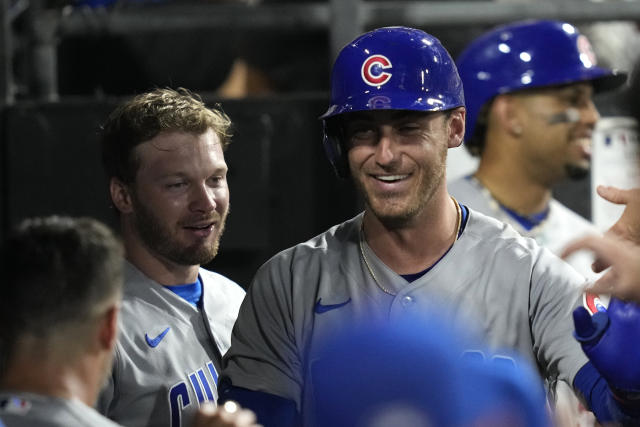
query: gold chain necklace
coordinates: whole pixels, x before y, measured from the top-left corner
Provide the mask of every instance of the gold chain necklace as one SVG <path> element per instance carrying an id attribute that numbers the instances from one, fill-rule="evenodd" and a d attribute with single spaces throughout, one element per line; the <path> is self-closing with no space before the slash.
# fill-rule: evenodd
<path id="1" fill-rule="evenodd" d="M 397 295 L 383 286 L 378 279 L 370 265 L 364 251 L 364 219 L 361 224 L 360 233 L 359 246 L 361 255 L 364 262 L 366 266 L 368 271 L 376 284 L 382 291 L 392 296 Z M 454 243 L 457 239 L 459 235 L 462 221 L 462 213 L 461 208 L 459 204 L 455 198 L 452 195 L 451 198 L 453 200 L 456 207 L 457 221 Z"/>

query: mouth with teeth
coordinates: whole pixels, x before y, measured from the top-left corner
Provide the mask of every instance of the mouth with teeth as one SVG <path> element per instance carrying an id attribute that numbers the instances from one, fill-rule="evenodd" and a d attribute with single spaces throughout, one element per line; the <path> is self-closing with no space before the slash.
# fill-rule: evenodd
<path id="1" fill-rule="evenodd" d="M 371 175 L 373 178 L 379 181 L 386 183 L 393 183 L 405 180 L 409 177 L 409 174 L 396 174 L 394 175 Z"/>
<path id="2" fill-rule="evenodd" d="M 592 142 L 590 136 L 588 137 L 581 135 L 572 140 L 571 143 L 572 147 L 570 148 L 576 157 L 586 161 L 590 161 L 591 157 Z"/>
<path id="3" fill-rule="evenodd" d="M 206 223 L 201 223 L 190 225 L 186 225 L 182 227 L 195 235 L 199 237 L 206 237 L 210 235 L 213 231 L 217 222 L 208 222 Z"/>

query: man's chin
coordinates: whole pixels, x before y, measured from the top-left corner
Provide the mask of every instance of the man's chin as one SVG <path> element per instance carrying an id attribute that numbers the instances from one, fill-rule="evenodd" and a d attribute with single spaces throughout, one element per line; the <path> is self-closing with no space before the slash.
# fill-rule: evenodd
<path id="1" fill-rule="evenodd" d="M 414 216 L 409 209 L 381 209 L 371 208 L 372 213 L 374 214 L 379 221 L 389 228 L 396 228 L 401 227 L 407 224 Z"/>
<path id="2" fill-rule="evenodd" d="M 203 265 L 208 263 L 212 261 L 216 256 L 218 251 L 216 246 L 216 248 L 209 248 L 193 251 L 185 255 L 183 259 L 184 265 Z"/>

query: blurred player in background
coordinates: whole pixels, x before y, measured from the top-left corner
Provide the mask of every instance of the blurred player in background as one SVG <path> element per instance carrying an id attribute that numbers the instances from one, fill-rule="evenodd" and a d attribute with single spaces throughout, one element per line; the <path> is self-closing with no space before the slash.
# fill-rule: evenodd
<path id="1" fill-rule="evenodd" d="M 467 111 L 465 146 L 471 154 L 480 158 L 478 169 L 471 175 L 448 184 L 451 194 L 474 209 L 498 219 L 512 226 L 522 235 L 534 238 L 541 245 L 558 254 L 570 240 L 587 232 L 596 232 L 595 227 L 582 217 L 570 210 L 552 197 L 552 187 L 565 179 L 580 179 L 589 175 L 592 135 L 599 116 L 593 98 L 594 93 L 617 88 L 625 82 L 626 75 L 596 66 L 595 56 L 586 37 L 566 22 L 529 20 L 498 27 L 472 41 L 458 58 L 457 65 L 464 86 Z M 583 275 L 592 276 L 590 257 L 584 256 L 569 261 Z"/>
<path id="2" fill-rule="evenodd" d="M 186 90 L 158 89 L 138 96 L 119 106 L 109 117 L 103 128 L 102 151 L 112 202 L 119 216 L 126 260 L 121 326 L 112 373 L 108 385 L 100 395 L 99 407 L 108 417 L 128 426 L 164 425 L 175 427 L 187 424 L 202 402 L 217 402 L 217 385 L 221 359 L 230 345 L 230 336 L 244 292 L 240 286 L 219 274 L 200 268 L 216 256 L 229 208 L 229 193 L 224 149 L 230 143 L 229 118 L 219 110 L 207 108 L 199 97 Z"/>
<path id="3" fill-rule="evenodd" d="M 314 372 L 313 365 L 321 358 L 323 339 L 348 325 L 404 319 L 442 306 L 466 320 L 469 328 L 477 329 L 490 349 L 499 355 L 502 348 L 517 352 L 529 363 L 535 364 L 550 383 L 561 379 L 579 389 L 602 421 L 632 417 L 619 407 L 629 396 L 618 392 L 614 400 L 612 389 L 632 393 L 640 382 L 640 375 L 632 369 L 636 361 L 627 355 L 635 352 L 633 344 L 626 344 L 627 352 L 605 352 L 619 344 L 608 337 L 640 331 L 640 325 L 619 316 L 595 335 L 580 334 L 589 343 L 588 358 L 573 337 L 571 310 L 581 304 L 583 277 L 561 260 L 504 224 L 459 203 L 446 192 L 446 149 L 461 145 L 466 125 L 463 88 L 452 58 L 436 38 L 422 31 L 403 27 L 387 27 L 368 32 L 344 47 L 333 66 L 331 103 L 323 119 L 326 153 L 340 176 L 351 176 L 365 202 L 365 212 L 302 244 L 280 252 L 259 269 L 243 303 L 233 333 L 231 349 L 225 357 L 220 399 L 234 399 L 257 412 L 259 422 L 269 426 L 295 425 L 298 416 L 304 425 L 313 425 L 317 375 L 333 375 L 331 371 Z M 630 377 L 616 388 L 621 371 Z M 489 358 L 494 356 L 474 348 L 468 349 Z M 628 308 L 624 303 L 614 307 L 616 313 Z"/>
<path id="4" fill-rule="evenodd" d="M 563 205 L 552 197 L 552 187 L 564 179 L 580 179 L 589 175 L 592 134 L 599 116 L 592 98 L 595 92 L 614 89 L 623 84 L 627 76 L 597 66 L 595 56 L 586 37 L 566 22 L 528 20 L 498 27 L 475 39 L 459 56 L 457 64 L 465 89 L 467 112 L 465 146 L 472 155 L 481 157 L 478 169 L 472 175 L 461 178 L 449 184 L 450 193 L 473 209 L 494 217 L 512 226 L 522 235 L 532 238 L 558 255 L 569 241 L 588 232 L 595 233 L 597 229 L 586 220 Z M 592 278 L 591 257 L 583 253 L 571 257 L 568 261 L 582 274 Z M 593 418 L 579 410 L 578 401 L 560 406 L 577 408 L 574 417 L 584 418 L 580 425 L 593 425 Z M 572 400 L 569 388 L 559 384 L 559 400 Z"/>
<path id="5" fill-rule="evenodd" d="M 613 203 L 626 205 L 625 211 L 619 221 L 612 226 L 603 236 L 595 235 L 582 236 L 564 249 L 563 256 L 568 256 L 580 250 L 588 250 L 594 253 L 597 258 L 593 268 L 598 271 L 610 267 L 610 269 L 600 277 L 590 289 L 592 292 L 609 294 L 640 303 L 640 225 L 636 222 L 634 227 L 634 219 L 640 218 L 640 188 L 626 190 L 612 187 L 598 186 L 597 191 L 600 196 Z M 626 96 L 632 116 L 640 123 L 640 103 L 638 99 L 640 92 L 640 66 L 636 64 Z M 640 165 L 640 158 L 636 159 Z"/>

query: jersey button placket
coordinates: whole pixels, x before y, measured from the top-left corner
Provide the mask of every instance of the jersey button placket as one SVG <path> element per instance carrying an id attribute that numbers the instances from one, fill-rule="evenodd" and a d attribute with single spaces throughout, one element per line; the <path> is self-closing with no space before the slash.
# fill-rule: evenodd
<path id="1" fill-rule="evenodd" d="M 406 308 L 407 308 L 415 303 L 413 302 L 415 302 L 413 297 L 409 295 L 406 295 L 401 298 L 401 305 Z"/>

